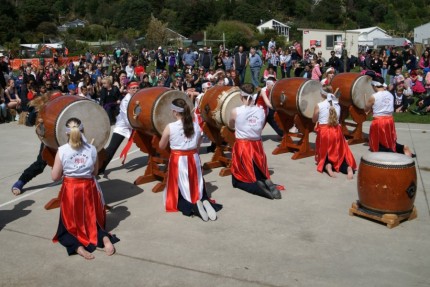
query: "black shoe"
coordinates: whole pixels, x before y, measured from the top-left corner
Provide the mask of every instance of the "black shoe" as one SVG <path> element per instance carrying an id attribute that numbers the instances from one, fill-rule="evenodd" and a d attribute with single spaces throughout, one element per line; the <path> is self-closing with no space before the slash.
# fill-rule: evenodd
<path id="1" fill-rule="evenodd" d="M 259 190 L 254 194 L 270 199 L 274 199 L 274 198 L 271 191 L 269 190 L 263 181 L 257 181 L 257 186 L 258 184 Z"/>
<path id="2" fill-rule="evenodd" d="M 274 199 L 281 199 L 282 197 L 281 193 L 280 192 L 277 188 L 277 185 L 273 183 L 270 179 L 266 179 L 265 181 L 265 185 L 269 188 L 270 192 L 271 192 Z"/>

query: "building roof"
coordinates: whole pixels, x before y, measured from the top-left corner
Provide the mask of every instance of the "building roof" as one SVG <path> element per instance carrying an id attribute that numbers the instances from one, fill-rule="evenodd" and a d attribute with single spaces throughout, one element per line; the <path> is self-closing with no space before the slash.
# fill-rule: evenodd
<path id="1" fill-rule="evenodd" d="M 272 19 L 263 23 L 258 26 L 257 25 L 257 29 L 263 26 L 266 26 L 266 24 L 272 24 L 273 27 L 273 22 L 276 22 L 276 24 L 282 26 L 290 28 L 291 27 L 281 22 L 274 19 Z"/>
<path id="2" fill-rule="evenodd" d="M 166 28 L 166 30 L 170 33 L 177 35 L 177 36 L 182 39 L 186 39 L 188 38 L 184 36 L 173 30 L 169 28 Z"/>
<path id="3" fill-rule="evenodd" d="M 353 30 L 338 30 L 326 29 L 322 29 L 304 28 L 297 28 L 298 31 L 311 31 L 328 32 L 345 33 L 345 32 L 349 33 L 360 34 L 360 32 Z"/>
<path id="4" fill-rule="evenodd" d="M 370 33 L 375 30 L 379 30 L 385 33 L 387 33 L 386 31 L 377 26 L 373 26 L 375 27 L 364 28 L 362 29 L 346 30 L 349 31 L 353 31 L 360 32 L 362 34 L 366 33 L 366 34 Z"/>

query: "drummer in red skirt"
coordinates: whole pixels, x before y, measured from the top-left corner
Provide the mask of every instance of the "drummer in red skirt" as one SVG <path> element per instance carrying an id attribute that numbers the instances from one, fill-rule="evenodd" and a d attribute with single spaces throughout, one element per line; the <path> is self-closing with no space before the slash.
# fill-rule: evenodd
<path id="1" fill-rule="evenodd" d="M 335 172 L 341 172 L 347 175 L 347 179 L 353 179 L 353 175 L 357 167 L 354 157 L 343 135 L 341 127 L 339 124 L 340 106 L 336 97 L 332 92 L 331 86 L 326 86 L 321 91 L 322 96 L 325 100 L 317 104 L 314 109 L 313 122 L 317 124 L 315 130 L 317 135 L 316 140 L 316 151 L 315 158 L 317 165 L 317 170 L 320 172 L 326 171 L 330 177 L 336 177 Z"/>
<path id="2" fill-rule="evenodd" d="M 281 194 L 277 185 L 272 182 L 269 174 L 266 155 L 264 151 L 261 136 L 265 123 L 265 113 L 262 108 L 254 105 L 254 102 L 257 96 L 254 92 L 254 88 L 252 84 L 243 84 L 241 87 L 241 98 L 243 105 L 232 110 L 229 125 L 231 128 L 235 128 L 235 134 L 236 140 L 233 147 L 232 154 L 232 162 L 231 167 L 233 187 L 241 189 L 250 193 L 270 199 L 281 199 Z"/>
<path id="3" fill-rule="evenodd" d="M 394 98 L 392 94 L 385 90 L 383 77 L 375 76 L 371 83 L 375 93 L 368 98 L 366 103 L 365 110 L 366 114 L 373 110 L 373 119 L 370 126 L 369 137 L 369 143 L 370 151 L 375 152 L 392 152 L 401 153 L 414 158 L 415 156 L 407 145 L 402 145 L 397 142 L 397 138 L 393 116 L 392 115 L 394 111 Z"/>
<path id="4" fill-rule="evenodd" d="M 105 225 L 106 217 L 102 194 L 94 177 L 97 173 L 98 168 L 97 151 L 95 147 L 87 142 L 83 134 L 84 128 L 80 120 L 76 118 L 71 118 L 66 123 L 66 133 L 68 136 L 68 142 L 58 148 L 51 174 L 53 180 L 57 181 L 63 178 L 63 181 L 60 193 L 60 217 L 57 232 L 53 240 L 55 242 L 59 242 L 66 248 L 69 255 L 78 254 L 86 259 L 94 259 L 93 251 L 98 247 L 104 248 L 106 254 L 110 256 L 114 254 L 115 250 L 113 243 L 120 241 L 116 237 L 111 235 L 105 231 Z"/>

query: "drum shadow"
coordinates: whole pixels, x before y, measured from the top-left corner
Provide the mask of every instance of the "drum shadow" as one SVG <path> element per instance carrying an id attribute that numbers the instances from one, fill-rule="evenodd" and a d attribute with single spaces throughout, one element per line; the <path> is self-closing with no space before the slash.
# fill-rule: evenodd
<path id="1" fill-rule="evenodd" d="M 24 209 L 34 204 L 36 202 L 33 200 L 26 200 L 20 202 L 15 205 L 13 209 L 9 210 L 0 210 L 0 231 L 8 224 L 22 217 L 26 216 L 32 212 L 31 210 L 26 210 Z"/>
<path id="2" fill-rule="evenodd" d="M 280 136 L 276 135 L 262 135 L 262 141 L 264 142 L 268 140 L 271 140 L 275 142 L 281 142 L 282 138 Z"/>
<path id="3" fill-rule="evenodd" d="M 206 192 L 209 198 L 212 198 L 212 193 L 216 191 L 218 188 L 219 187 L 214 185 L 211 183 L 216 181 L 208 182 L 210 181 L 205 181 L 205 184 Z"/>
<path id="4" fill-rule="evenodd" d="M 40 184 L 41 185 L 32 186 L 24 189 L 22 193 L 24 193 L 24 192 L 33 190 L 38 189 L 49 187 L 57 186 L 62 184 L 62 183 L 61 179 L 60 181 L 48 183 Z"/>
<path id="5" fill-rule="evenodd" d="M 144 157 L 135 158 L 129 161 L 128 161 L 123 165 L 121 165 L 117 167 L 111 168 L 106 170 L 105 174 L 107 175 L 112 172 L 115 171 L 123 169 L 125 169 L 130 172 L 134 171 L 143 167 L 147 165 L 149 156 L 142 156 Z"/>
<path id="6" fill-rule="evenodd" d="M 99 183 L 102 190 L 105 201 L 105 203 L 109 205 L 110 203 L 122 201 L 126 201 L 126 199 L 136 196 L 140 194 L 145 190 L 131 183 L 117 179 L 113 179 L 115 180 L 110 180 Z"/>
<path id="7" fill-rule="evenodd" d="M 124 220 L 131 215 L 130 210 L 129 212 L 128 207 L 120 205 L 121 206 L 112 207 L 109 211 L 106 216 L 106 229 L 108 232 L 111 231 L 119 226 L 120 222 Z"/>

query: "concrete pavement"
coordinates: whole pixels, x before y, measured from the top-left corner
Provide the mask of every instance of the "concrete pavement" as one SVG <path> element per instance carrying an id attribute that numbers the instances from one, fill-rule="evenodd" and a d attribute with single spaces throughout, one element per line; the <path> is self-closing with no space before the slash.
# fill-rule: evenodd
<path id="1" fill-rule="evenodd" d="M 101 251 L 95 251 L 96 260 L 86 261 L 78 256 L 68 256 L 63 246 L 50 242 L 58 225 L 59 209 L 46 211 L 43 206 L 58 193 L 59 185 L 51 182 L 49 169 L 26 185 L 26 192 L 15 198 L 9 189 L 25 168 L 35 160 L 40 143 L 33 129 L 13 123 L 0 125 L 1 140 L 0 195 L 0 286 L 332 286 L 429 286 L 430 254 L 430 214 L 428 202 L 430 186 L 429 125 L 411 124 L 396 124 L 399 142 L 410 145 L 417 154 L 418 189 L 415 204 L 419 217 L 392 229 L 365 219 L 348 216 L 349 207 L 357 198 L 356 175 L 351 182 L 342 173 L 335 180 L 317 172 L 313 157 L 291 161 L 291 154 L 271 155 L 277 144 L 273 131 L 268 125 L 264 131 L 264 144 L 273 181 L 286 186 L 282 200 L 269 201 L 232 188 L 230 177 L 219 177 L 219 169 L 206 172 L 205 177 L 209 191 L 217 202 L 223 204 L 217 221 L 205 223 L 198 218 L 187 218 L 178 213 L 164 213 L 162 194 L 152 192 L 153 183 L 136 186 L 132 182 L 145 171 L 147 156 L 133 146 L 124 167 L 116 157 L 108 168 L 108 177 L 100 180 L 107 203 L 115 207 L 107 216 L 107 228 L 122 240 L 116 245 L 117 253 L 110 258 Z M 368 149 L 365 144 L 350 146 L 358 163 Z M 208 161 L 212 154 L 202 153 L 202 162 Z M 365 122 L 364 129 L 368 133 L 369 122 Z M 312 133 L 311 144 L 316 139 Z"/>

